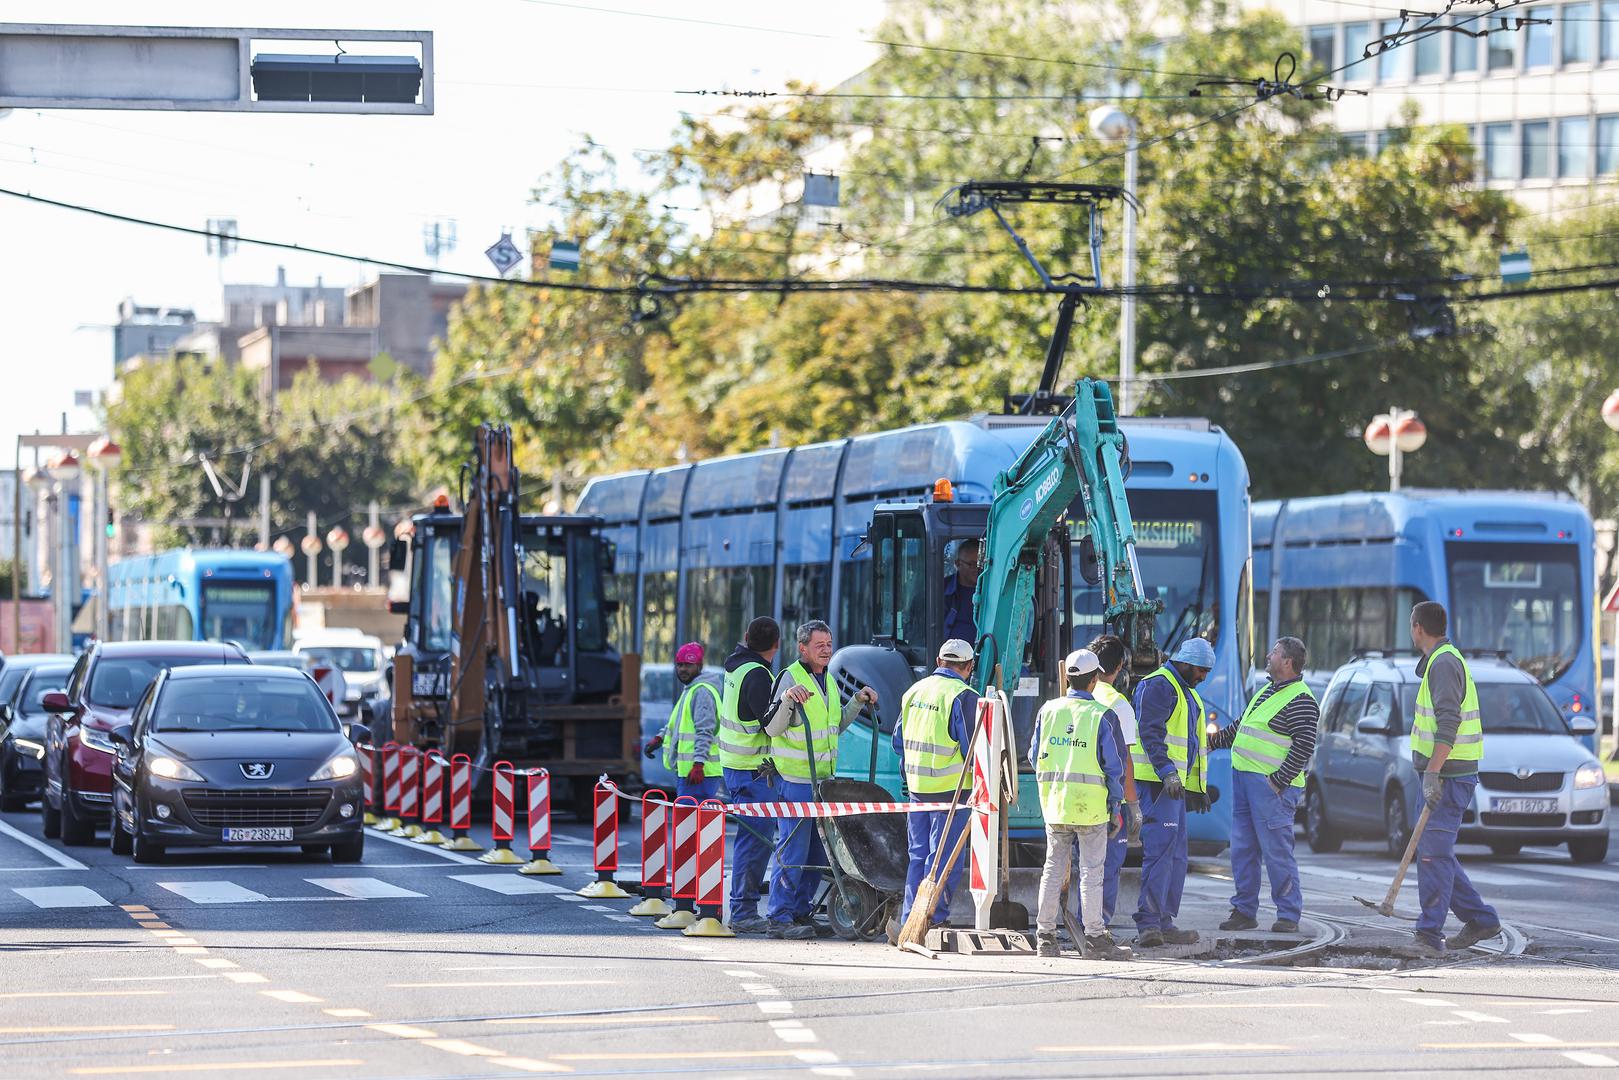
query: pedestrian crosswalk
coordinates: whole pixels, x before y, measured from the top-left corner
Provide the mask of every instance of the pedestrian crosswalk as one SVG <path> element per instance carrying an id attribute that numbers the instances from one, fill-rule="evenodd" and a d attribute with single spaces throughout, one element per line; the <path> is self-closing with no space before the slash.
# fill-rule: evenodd
<path id="1" fill-rule="evenodd" d="M 157 896 L 158 902 L 179 898 L 198 905 L 394 899 L 409 900 L 469 898 L 462 890 L 463 885 L 504 896 L 559 895 L 574 898 L 571 888 L 515 874 L 489 871 L 475 874 L 453 874 L 442 878 L 412 879 L 413 889 L 374 877 L 317 877 L 280 879 L 273 890 L 258 877 L 253 888 L 229 879 L 160 880 L 150 883 L 170 896 Z M 9 892 L 34 907 L 45 909 L 113 906 L 114 902 L 90 886 L 76 885 L 13 887 Z M 120 904 L 128 900 L 127 888 L 118 892 Z M 271 895 L 275 893 L 297 893 L 302 895 Z"/>

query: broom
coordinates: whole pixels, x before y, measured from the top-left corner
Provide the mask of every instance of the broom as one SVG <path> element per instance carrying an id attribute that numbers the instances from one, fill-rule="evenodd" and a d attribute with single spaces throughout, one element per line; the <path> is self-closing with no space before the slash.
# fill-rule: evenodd
<path id="1" fill-rule="evenodd" d="M 932 869 L 919 885 L 909 913 L 896 939 L 895 945 L 902 949 L 915 945 L 920 945 L 930 924 L 939 899 L 943 867 L 954 865 L 965 845 L 970 829 L 964 829 L 958 839 L 948 861 L 943 860 L 944 844 L 936 854 Z M 981 726 L 975 723 L 962 770 L 947 815 L 944 837 L 948 836 L 974 757 L 974 752 Z"/>

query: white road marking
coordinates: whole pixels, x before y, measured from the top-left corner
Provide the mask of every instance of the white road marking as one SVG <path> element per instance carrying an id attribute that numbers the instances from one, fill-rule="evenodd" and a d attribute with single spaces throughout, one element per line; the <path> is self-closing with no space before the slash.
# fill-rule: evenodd
<path id="1" fill-rule="evenodd" d="M 504 895 L 551 894 L 559 894 L 569 891 L 562 887 L 528 877 L 512 874 L 485 874 L 450 875 L 451 879 Z"/>
<path id="2" fill-rule="evenodd" d="M 1593 1067 L 1610 1067 L 1619 1066 L 1619 1061 L 1604 1055 L 1585 1051 L 1570 1051 L 1563 1054 L 1565 1058 L 1577 1064 Z"/>
<path id="3" fill-rule="evenodd" d="M 265 990 L 259 992 L 264 996 L 287 1003 L 321 1003 L 323 999 L 301 992 L 293 990 Z"/>
<path id="4" fill-rule="evenodd" d="M 0 873 L 45 872 L 61 872 L 69 870 L 81 869 L 81 867 L 49 866 L 32 866 L 30 867 L 0 867 Z"/>
<path id="5" fill-rule="evenodd" d="M 585 904 L 581 910 L 604 912 L 615 912 L 617 909 L 604 905 Z"/>
<path id="6" fill-rule="evenodd" d="M 1463 866 L 1470 879 L 1483 884 L 1506 887 L 1529 887 L 1544 888 L 1547 884 L 1544 880 L 1477 867 Z"/>
<path id="7" fill-rule="evenodd" d="M 368 830 L 367 835 L 371 838 L 402 845 L 416 852 L 430 854 L 445 860 L 470 865 L 480 865 L 476 859 L 459 853 L 428 845 L 416 844 L 408 838 L 394 837 L 387 834 Z"/>
<path id="8" fill-rule="evenodd" d="M 0 835 L 8 836 L 43 855 L 62 868 L 76 870 L 88 870 L 86 864 L 74 859 L 53 847 L 18 830 L 4 821 L 0 821 Z"/>
<path id="9" fill-rule="evenodd" d="M 1406 997 L 1401 1000 L 1410 1003 L 1428 1007 L 1445 1008 L 1456 1008 L 1458 1003 L 1451 1002 L 1438 998 L 1414 997 Z"/>
<path id="10" fill-rule="evenodd" d="M 205 967 L 217 969 L 237 968 L 237 964 L 229 960 L 221 958 L 211 958 L 195 961 L 199 964 Z"/>
<path id="11" fill-rule="evenodd" d="M 1462 1019 L 1476 1023 L 1507 1023 L 1507 1019 L 1471 1010 L 1457 1010 L 1452 1014 Z"/>
<path id="12" fill-rule="evenodd" d="M 206 881 L 158 882 L 159 887 L 174 893 L 194 903 L 207 904 L 257 902 L 269 901 L 269 897 L 226 880 Z"/>
<path id="13" fill-rule="evenodd" d="M 358 878 L 333 878 L 303 879 L 310 884 L 346 896 L 363 899 L 396 898 L 424 898 L 425 894 L 402 888 L 375 878 L 360 877 Z"/>
<path id="14" fill-rule="evenodd" d="M 1527 870 L 1539 873 L 1601 881 L 1611 883 L 1619 883 L 1619 871 L 1606 871 L 1593 868 L 1546 863 L 1513 863 L 1510 867 L 1515 870 Z M 1464 867 L 1472 877 L 1472 871 L 1464 863 Z"/>
<path id="15" fill-rule="evenodd" d="M 781 991 L 773 986 L 761 983 L 742 983 L 740 988 L 746 992 L 758 995 L 779 996 Z"/>
<path id="16" fill-rule="evenodd" d="M 583 904 L 586 899 L 569 892 L 563 892 L 555 895 L 555 899 L 574 903 Z"/>
<path id="17" fill-rule="evenodd" d="M 229 980 L 242 984 L 250 984 L 265 983 L 269 981 L 265 976 L 255 973 L 236 971 L 226 971 L 222 973 Z"/>
<path id="18" fill-rule="evenodd" d="M 612 920 L 635 924 L 646 925 L 646 921 L 644 918 L 622 914 L 608 914 L 606 917 Z M 647 927 L 654 929 L 656 927 Z"/>
<path id="19" fill-rule="evenodd" d="M 174 865 L 147 865 L 129 864 L 122 868 L 130 871 L 201 872 L 213 872 L 226 869 L 267 869 L 267 864 L 200 864 L 192 866 Z"/>
<path id="20" fill-rule="evenodd" d="M 157 981 L 208 979 L 217 979 L 218 975 L 208 974 L 191 974 L 189 975 L 140 976 L 108 977 L 101 977 L 90 980 L 97 982 Z"/>
<path id="21" fill-rule="evenodd" d="M 1551 1036 L 1540 1033 L 1509 1033 L 1511 1037 L 1527 1044 L 1536 1045 L 1557 1045 L 1562 1041 Z"/>
<path id="22" fill-rule="evenodd" d="M 1591 1012 L 1593 1010 L 1582 1008 L 1567 1008 L 1565 1009 L 1553 1009 L 1537 1010 L 1535 1015 L 1564 1015 L 1583 1014 Z"/>
<path id="23" fill-rule="evenodd" d="M 92 889 L 82 886 L 48 886 L 46 887 L 14 888 L 13 892 L 40 908 L 75 908 L 111 906 L 110 902 Z"/>

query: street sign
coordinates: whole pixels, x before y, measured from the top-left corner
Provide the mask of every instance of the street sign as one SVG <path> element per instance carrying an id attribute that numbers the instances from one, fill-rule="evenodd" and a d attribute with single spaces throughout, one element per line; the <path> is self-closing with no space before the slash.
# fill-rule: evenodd
<path id="1" fill-rule="evenodd" d="M 1603 602 L 1602 611 L 1605 613 L 1619 613 L 1619 581 L 1615 585 L 1608 593 Z"/>
<path id="2" fill-rule="evenodd" d="M 1514 252 L 1503 252 L 1500 257 L 1500 276 L 1503 283 L 1515 284 L 1529 281 L 1532 274 L 1530 256 L 1526 249 Z"/>
<path id="3" fill-rule="evenodd" d="M 510 233 L 503 233 L 500 239 L 494 244 L 487 248 L 485 254 L 503 277 L 507 273 L 521 261 L 522 257 L 521 253 L 512 241 Z"/>
<path id="4" fill-rule="evenodd" d="M 549 269 L 568 272 L 578 271 L 581 259 L 579 243 L 559 240 L 552 243 L 548 263 Z"/>
<path id="5" fill-rule="evenodd" d="M 387 352 L 380 352 L 368 362 L 367 367 L 377 382 L 385 383 L 390 382 L 398 370 L 399 365 Z"/>
<path id="6" fill-rule="evenodd" d="M 806 173 L 804 177 L 803 198 L 804 205 L 809 206 L 836 207 L 840 205 L 840 181 L 836 175 L 826 174 Z"/>

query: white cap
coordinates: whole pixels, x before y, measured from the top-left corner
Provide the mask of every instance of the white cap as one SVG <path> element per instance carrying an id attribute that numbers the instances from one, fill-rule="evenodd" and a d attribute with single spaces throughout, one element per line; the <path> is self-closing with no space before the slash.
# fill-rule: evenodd
<path id="1" fill-rule="evenodd" d="M 975 654 L 972 646 L 967 641 L 958 638 L 947 640 L 939 649 L 938 660 L 956 663 L 965 663 L 974 660 Z"/>
<path id="2" fill-rule="evenodd" d="M 1099 660 L 1095 653 L 1088 649 L 1082 648 L 1070 653 L 1066 658 L 1065 667 L 1067 674 L 1075 676 L 1081 676 L 1100 670 Z"/>

